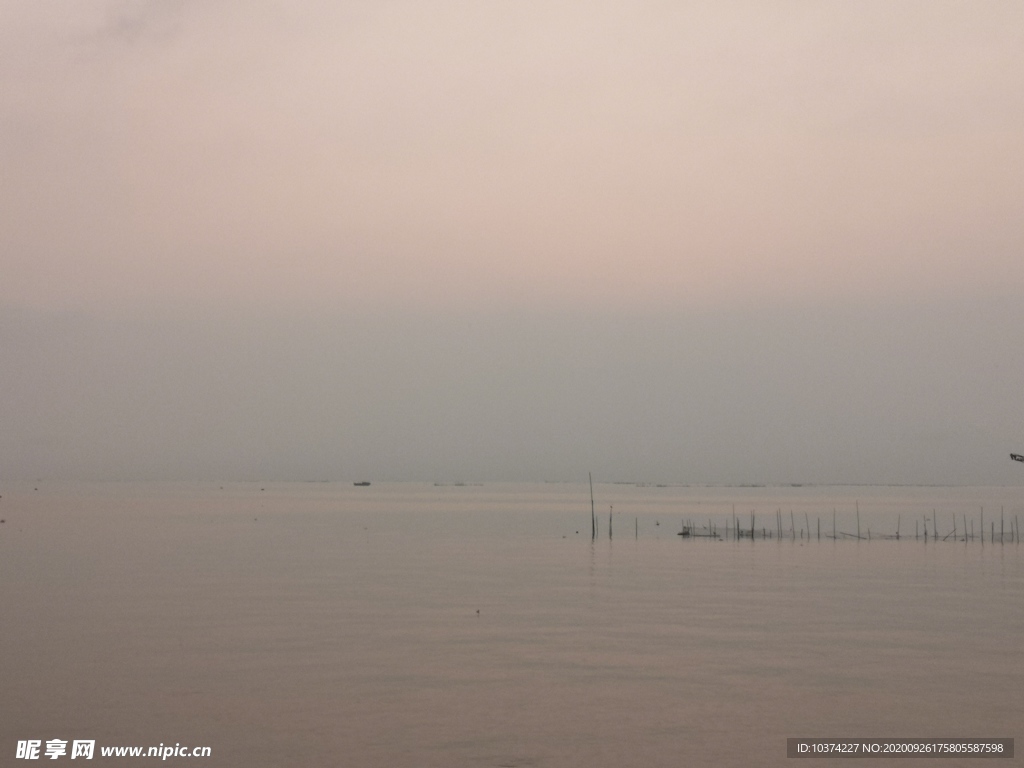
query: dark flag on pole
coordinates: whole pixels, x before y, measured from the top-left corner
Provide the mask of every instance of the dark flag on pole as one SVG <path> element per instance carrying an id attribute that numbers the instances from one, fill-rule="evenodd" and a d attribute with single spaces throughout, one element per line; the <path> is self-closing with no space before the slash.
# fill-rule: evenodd
<path id="1" fill-rule="evenodd" d="M 1024 455 L 1016 454 L 1012 453 L 1011 452 L 1010 457 L 1012 460 L 1020 462 L 1024 462 Z"/>

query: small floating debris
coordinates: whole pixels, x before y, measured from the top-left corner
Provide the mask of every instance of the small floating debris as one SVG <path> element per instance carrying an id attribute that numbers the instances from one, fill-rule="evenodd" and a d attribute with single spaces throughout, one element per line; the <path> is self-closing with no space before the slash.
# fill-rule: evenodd
<path id="1" fill-rule="evenodd" d="M 361 481 L 357 482 L 354 482 L 353 485 L 359 487 L 367 487 L 371 485 L 372 484 L 368 481 Z"/>

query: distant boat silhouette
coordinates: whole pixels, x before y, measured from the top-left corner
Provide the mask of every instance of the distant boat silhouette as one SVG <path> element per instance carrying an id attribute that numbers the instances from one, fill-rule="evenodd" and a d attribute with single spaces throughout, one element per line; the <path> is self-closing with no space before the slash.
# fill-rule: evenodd
<path id="1" fill-rule="evenodd" d="M 354 486 L 359 486 L 364 487 L 369 486 L 372 484 L 368 481 L 362 481 L 358 482 L 354 482 Z"/>

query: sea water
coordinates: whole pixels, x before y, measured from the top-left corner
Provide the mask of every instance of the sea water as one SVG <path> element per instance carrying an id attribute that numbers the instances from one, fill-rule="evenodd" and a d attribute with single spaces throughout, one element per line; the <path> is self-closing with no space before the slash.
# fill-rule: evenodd
<path id="1" fill-rule="evenodd" d="M 153 763 L 153 758 L 103 758 L 101 746 L 209 746 L 210 756 L 165 761 L 214 766 L 785 766 L 787 737 L 932 738 L 1019 737 L 1024 708 L 1021 639 L 1024 635 L 1024 551 L 1016 541 L 1016 519 L 1024 517 L 1024 488 L 698 488 L 595 484 L 596 540 L 586 483 L 450 485 L 375 482 L 368 488 L 345 483 L 35 484 L 0 488 L 0 765 L 14 764 L 19 741 L 67 740 L 95 741 L 97 763 Z M 758 537 L 735 538 L 734 521 Z M 976 765 L 976 760 L 950 759 L 941 765 Z"/>

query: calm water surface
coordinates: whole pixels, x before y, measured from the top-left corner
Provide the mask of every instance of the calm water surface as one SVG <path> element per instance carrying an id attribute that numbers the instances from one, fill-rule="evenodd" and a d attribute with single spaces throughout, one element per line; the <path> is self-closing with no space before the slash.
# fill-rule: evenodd
<path id="1" fill-rule="evenodd" d="M 589 490 L 576 484 L 445 486 L 414 484 L 128 484 L 44 485 L 0 488 L 0 765 L 13 764 L 18 739 L 96 739 L 97 746 L 179 744 L 210 746 L 211 759 L 166 761 L 217 766 L 717 766 L 786 765 L 786 737 L 1021 737 L 1024 695 L 1020 642 L 1024 634 L 1024 551 L 1015 541 L 1015 518 L 1024 518 L 1024 488 L 660 488 L 600 484 L 595 489 L 601 537 L 591 542 Z M 683 539 L 675 535 L 684 519 L 724 532 L 734 513 L 744 524 L 774 530 L 783 518 L 784 540 Z M 863 539 L 832 540 L 833 509 L 838 532 L 855 532 L 859 513 Z M 100 759 L 96 763 L 147 763 L 147 759 Z M 931 539 L 914 539 L 927 518 Z M 614 538 L 607 538 L 609 506 L 614 512 Z M 977 760 L 942 760 L 941 766 L 977 764 Z M 978 541 L 983 513 L 987 541 Z"/>

